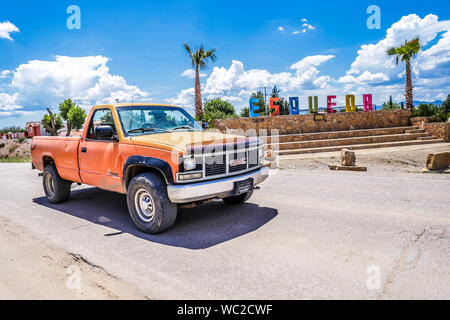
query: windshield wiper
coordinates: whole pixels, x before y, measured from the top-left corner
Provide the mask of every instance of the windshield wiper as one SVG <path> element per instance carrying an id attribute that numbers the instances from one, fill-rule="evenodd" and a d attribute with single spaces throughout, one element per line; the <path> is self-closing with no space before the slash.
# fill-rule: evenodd
<path id="1" fill-rule="evenodd" d="M 159 131 L 169 132 L 168 130 L 156 128 L 136 128 L 138 129 L 133 129 L 126 132 L 128 133 L 132 133 L 143 132 L 141 133 L 148 132 L 153 132 L 158 130 Z"/>
<path id="2" fill-rule="evenodd" d="M 179 127 L 173 128 L 172 131 L 184 129 L 195 130 L 195 128 L 188 126 L 181 126 Z"/>

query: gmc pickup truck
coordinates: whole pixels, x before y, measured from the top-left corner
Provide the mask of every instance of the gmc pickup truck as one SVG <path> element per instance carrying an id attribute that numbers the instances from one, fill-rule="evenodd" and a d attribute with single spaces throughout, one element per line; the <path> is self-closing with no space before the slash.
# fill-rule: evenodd
<path id="1" fill-rule="evenodd" d="M 153 234 L 162 232 L 170 228 L 176 220 L 178 207 L 197 205 L 218 197 L 228 204 L 241 204 L 251 197 L 256 186 L 267 178 L 269 169 L 263 165 L 264 159 L 264 148 L 259 139 L 206 131 L 184 109 L 175 106 L 148 104 L 123 104 L 94 106 L 86 120 L 81 137 L 34 137 L 32 141 L 32 168 L 42 171 L 44 193 L 49 202 L 56 204 L 67 201 L 70 195 L 72 183 L 84 184 L 127 195 L 128 208 L 132 220 L 138 228 L 144 232 Z"/>

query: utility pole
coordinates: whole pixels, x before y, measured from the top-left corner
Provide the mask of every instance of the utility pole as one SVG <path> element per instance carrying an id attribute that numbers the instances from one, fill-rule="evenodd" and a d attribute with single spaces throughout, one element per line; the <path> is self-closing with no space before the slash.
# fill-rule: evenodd
<path id="1" fill-rule="evenodd" d="M 267 98 L 266 87 L 264 87 L 264 100 L 265 106 L 267 103 Z"/>

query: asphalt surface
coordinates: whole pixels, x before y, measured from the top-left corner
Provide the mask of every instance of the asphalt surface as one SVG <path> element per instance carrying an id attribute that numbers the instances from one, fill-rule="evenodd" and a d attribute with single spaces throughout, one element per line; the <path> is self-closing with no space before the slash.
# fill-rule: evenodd
<path id="1" fill-rule="evenodd" d="M 181 210 L 176 224 L 173 229 L 161 235 L 147 235 L 137 230 L 128 216 L 125 196 L 91 188 L 75 188 L 70 201 L 61 205 L 51 205 L 44 199 L 41 180 L 28 164 L 0 164 L 0 216 L 20 225 L 39 236 L 44 241 L 60 247 L 70 253 L 80 255 L 89 262 L 103 268 L 113 275 L 135 286 L 152 299 L 397 299 L 401 298 L 450 299 L 450 175 L 394 174 L 293 170 L 282 170 L 270 177 L 245 205 L 229 206 L 217 201 L 195 208 Z"/>

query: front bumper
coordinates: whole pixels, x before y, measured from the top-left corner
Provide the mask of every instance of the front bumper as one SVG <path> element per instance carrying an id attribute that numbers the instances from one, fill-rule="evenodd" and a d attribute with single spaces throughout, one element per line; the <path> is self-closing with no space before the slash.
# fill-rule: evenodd
<path id="1" fill-rule="evenodd" d="M 234 195 L 235 187 L 235 183 L 253 178 L 253 185 L 255 186 L 261 183 L 267 179 L 270 170 L 266 167 L 263 167 L 258 170 L 235 176 L 216 180 L 180 185 L 169 185 L 167 188 L 169 200 L 174 203 L 187 203 L 205 200 L 215 198 L 222 198 Z"/>

